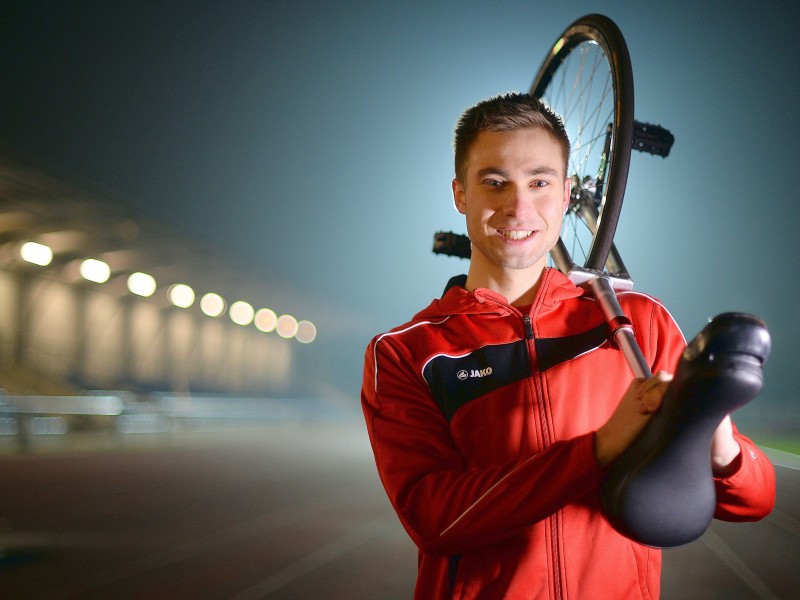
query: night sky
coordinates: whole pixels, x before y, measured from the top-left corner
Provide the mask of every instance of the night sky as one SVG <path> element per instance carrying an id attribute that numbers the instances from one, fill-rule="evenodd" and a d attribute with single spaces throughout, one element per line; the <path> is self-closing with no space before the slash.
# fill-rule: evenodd
<path id="1" fill-rule="evenodd" d="M 319 2 L 0 2 L 0 139 L 42 166 L 56 168 L 188 233 L 237 252 L 297 295 L 307 318 L 318 323 L 321 348 L 338 348 L 333 364 L 340 390 L 357 397 L 364 349 L 371 336 L 403 322 L 439 294 L 449 276 L 466 271 L 467 263 L 430 253 L 435 230 L 464 231 L 463 218 L 451 207 L 452 130 L 461 110 L 483 98 L 511 90 L 526 91 L 550 47 L 568 24 L 586 13 L 601 12 L 618 22 L 628 44 L 635 71 L 636 119 L 665 125 L 677 139 L 668 159 L 634 153 L 617 243 L 639 289 L 665 301 L 689 338 L 713 315 L 726 310 L 753 312 L 769 322 L 775 343 L 763 395 L 745 411 L 777 411 L 798 419 L 798 396 L 791 382 L 797 361 L 800 203 L 797 190 L 800 76 L 796 35 L 800 10 L 794 2 L 691 1 L 653 2 Z"/>

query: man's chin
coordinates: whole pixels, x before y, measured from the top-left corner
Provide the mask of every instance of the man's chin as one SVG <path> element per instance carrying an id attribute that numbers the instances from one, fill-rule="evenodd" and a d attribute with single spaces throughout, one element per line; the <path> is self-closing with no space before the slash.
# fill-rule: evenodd
<path id="1" fill-rule="evenodd" d="M 507 252 L 484 252 L 473 243 L 473 261 L 477 253 L 481 254 L 484 261 L 501 268 L 511 270 L 527 270 L 535 267 L 541 261 L 544 266 L 544 262 L 541 256 L 521 255 L 512 255 Z"/>
<path id="2" fill-rule="evenodd" d="M 538 261 L 536 260 L 530 259 L 528 260 L 518 260 L 508 261 L 501 265 L 504 268 L 510 270 L 527 270 L 532 268 L 536 266 Z"/>

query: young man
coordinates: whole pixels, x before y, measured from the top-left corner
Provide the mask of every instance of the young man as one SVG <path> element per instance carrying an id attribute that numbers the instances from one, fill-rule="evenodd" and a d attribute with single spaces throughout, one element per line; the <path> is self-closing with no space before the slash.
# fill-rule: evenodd
<path id="1" fill-rule="evenodd" d="M 531 96 L 517 94 L 488 99 L 465 112 L 456 128 L 453 192 L 456 207 L 465 217 L 473 252 L 465 286 L 454 286 L 406 324 L 374 338 L 366 353 L 362 403 L 380 478 L 402 523 L 420 550 L 415 599 L 658 598 L 661 551 L 632 542 L 615 531 L 602 516 L 599 491 L 604 468 L 633 441 L 658 407 L 685 342 L 672 317 L 657 300 L 639 293 L 620 293 L 619 302 L 632 322 L 639 344 L 655 375 L 651 380 L 633 380 L 623 354 L 605 340 L 606 325 L 601 309 L 586 291 L 546 264 L 546 256 L 556 241 L 569 200 L 568 158 L 569 142 L 560 119 Z M 715 517 L 732 520 L 755 520 L 769 513 L 775 500 L 774 472 L 768 459 L 726 419 L 713 436 L 712 459 L 718 501 Z"/>

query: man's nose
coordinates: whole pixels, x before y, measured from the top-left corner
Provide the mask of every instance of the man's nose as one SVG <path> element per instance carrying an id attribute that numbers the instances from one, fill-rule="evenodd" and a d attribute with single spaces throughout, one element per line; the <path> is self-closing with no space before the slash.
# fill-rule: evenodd
<path id="1" fill-rule="evenodd" d="M 530 204 L 529 200 L 526 196 L 526 190 L 518 186 L 509 186 L 508 194 L 504 199 L 504 212 L 505 216 L 524 217 L 530 209 Z"/>

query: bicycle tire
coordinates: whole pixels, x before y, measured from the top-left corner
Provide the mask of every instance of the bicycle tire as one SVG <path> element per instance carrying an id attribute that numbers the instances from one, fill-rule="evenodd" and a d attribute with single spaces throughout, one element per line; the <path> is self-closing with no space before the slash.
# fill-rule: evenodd
<path id="1" fill-rule="evenodd" d="M 606 270 L 617 276 L 628 277 L 613 241 L 621 210 L 628 174 L 633 137 L 634 113 L 634 97 L 632 68 L 626 42 L 617 25 L 610 18 L 597 14 L 591 14 L 578 19 L 563 31 L 544 60 L 530 89 L 531 95 L 541 99 L 563 118 L 572 146 L 569 163 L 573 187 L 572 199 L 559 242 L 551 253 L 551 258 L 558 268 L 566 273 L 576 265 L 574 256 L 580 250 L 583 254 L 583 268 L 596 271 Z M 575 228 L 572 252 L 568 249 L 565 240 L 568 227 Z M 596 152 L 602 136 L 604 151 Z M 596 226 L 591 225 L 591 212 L 596 218 Z"/>

